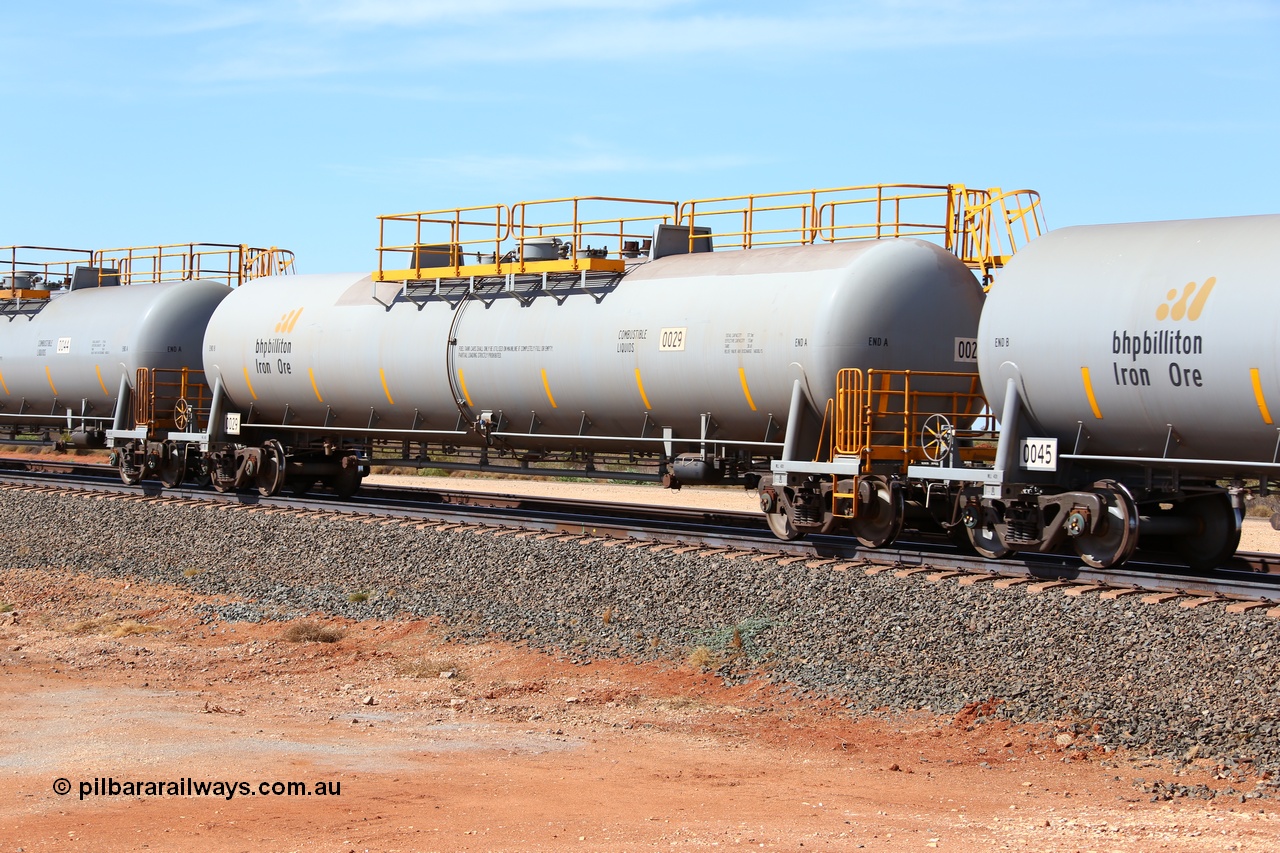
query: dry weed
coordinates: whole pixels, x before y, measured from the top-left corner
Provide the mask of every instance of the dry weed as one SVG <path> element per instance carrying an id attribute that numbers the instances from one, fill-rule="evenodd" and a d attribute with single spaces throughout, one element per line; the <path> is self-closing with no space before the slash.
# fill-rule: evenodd
<path id="1" fill-rule="evenodd" d="M 110 632 L 111 637 L 120 638 L 135 635 L 141 635 L 159 632 L 163 630 L 160 626 L 148 625 L 136 621 L 136 620 L 129 619 L 119 622 Z"/>
<path id="2" fill-rule="evenodd" d="M 91 634 L 107 634 L 114 638 L 155 633 L 165 630 L 159 626 L 145 624 L 133 619 L 120 619 L 116 614 L 104 614 L 95 618 L 80 621 L 68 626 L 67 631 L 72 634 L 80 635 Z"/>
<path id="3" fill-rule="evenodd" d="M 282 637 L 285 641 L 298 643 L 307 642 L 333 643 L 341 640 L 345 633 L 342 629 L 325 626 L 311 620 L 304 620 L 292 624 L 283 632 Z"/>
<path id="4" fill-rule="evenodd" d="M 715 668 L 718 664 L 718 656 L 714 653 L 706 646 L 698 646 L 693 649 L 687 658 L 687 662 L 696 669 L 707 671 Z"/>
<path id="5" fill-rule="evenodd" d="M 460 667 L 453 661 L 438 659 L 416 658 L 411 660 L 406 660 L 399 663 L 396 668 L 397 673 L 404 676 L 415 678 L 436 678 L 461 680 L 465 677 Z"/>

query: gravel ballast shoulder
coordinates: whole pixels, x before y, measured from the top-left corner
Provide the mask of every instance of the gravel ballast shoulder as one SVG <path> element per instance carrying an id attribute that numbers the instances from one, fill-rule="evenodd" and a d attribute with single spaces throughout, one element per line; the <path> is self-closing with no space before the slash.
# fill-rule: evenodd
<path id="1" fill-rule="evenodd" d="M 210 619 L 257 620 L 318 612 L 355 618 L 438 617 L 454 636 L 499 636 L 589 659 L 611 655 L 684 660 L 694 651 L 728 680 L 764 675 L 794 691 L 797 700 L 834 697 L 854 712 L 926 708 L 946 715 L 991 698 L 1001 700 L 998 713 L 1016 720 L 1065 722 L 1079 748 L 1126 746 L 1167 758 L 1216 757 L 1226 764 L 1280 770 L 1279 622 L 1258 611 L 1227 615 L 1220 604 L 1188 609 L 1169 604 L 1145 605 L 1132 595 L 1112 600 L 973 585 L 863 572 L 604 547 L 596 543 L 439 531 L 324 514 L 285 514 L 5 490 L 0 532 L 11 568 L 185 584 L 194 592 L 228 595 L 240 601 L 210 613 Z M 7 590 L 0 597 L 15 603 L 22 591 Z"/>

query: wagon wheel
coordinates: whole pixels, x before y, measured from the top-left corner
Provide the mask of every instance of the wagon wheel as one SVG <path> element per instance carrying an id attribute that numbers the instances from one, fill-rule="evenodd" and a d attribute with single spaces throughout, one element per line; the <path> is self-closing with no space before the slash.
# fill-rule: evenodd
<path id="1" fill-rule="evenodd" d="M 882 548 L 892 543 L 902 531 L 905 518 L 905 505 L 903 493 L 888 481 L 878 476 L 861 477 L 858 486 L 858 512 L 850 522 L 855 536 L 862 545 L 868 548 Z"/>
<path id="2" fill-rule="evenodd" d="M 960 512 L 960 520 L 955 529 L 958 539 L 961 532 L 965 537 L 967 546 L 982 557 L 992 560 L 1002 559 L 1013 553 L 1012 549 L 1005 544 L 996 526 L 997 519 L 992 508 L 973 505 L 964 507 Z"/>
<path id="3" fill-rule="evenodd" d="M 189 402 L 184 398 L 179 398 L 175 403 L 173 413 L 173 419 L 176 429 L 185 431 L 192 419 L 192 409 Z"/>
<path id="4" fill-rule="evenodd" d="M 955 428 L 946 416 L 938 414 L 932 414 L 926 419 L 921 431 L 921 446 L 926 457 L 932 462 L 940 462 L 951 455 L 955 442 Z"/>
<path id="5" fill-rule="evenodd" d="M 778 538 L 784 541 L 793 541 L 801 538 L 805 534 L 795 528 L 785 511 L 766 512 L 766 520 L 772 533 Z"/>
<path id="6" fill-rule="evenodd" d="M 1175 505 L 1174 512 L 1178 515 L 1192 518 L 1197 522 L 1195 533 L 1175 538 L 1177 550 L 1192 568 L 1201 569 L 1217 568 L 1231 559 L 1239 545 L 1241 532 L 1240 521 L 1225 492 L 1201 497 L 1192 498 Z"/>
<path id="7" fill-rule="evenodd" d="M 1075 536 L 1074 545 L 1078 555 L 1088 565 L 1095 568 L 1108 568 L 1122 563 L 1131 556 L 1137 544 L 1139 519 L 1138 508 L 1127 488 L 1115 481 L 1103 480 L 1093 484 L 1105 506 L 1105 516 L 1097 531 Z"/>
<path id="8" fill-rule="evenodd" d="M 137 485 L 142 481 L 144 473 L 133 461 L 134 457 L 134 446 L 131 442 L 118 450 L 118 469 L 122 482 L 127 485 Z"/>
<path id="9" fill-rule="evenodd" d="M 187 465 L 185 448 L 169 443 L 165 450 L 165 455 L 158 470 L 158 476 L 164 486 L 168 488 L 173 488 L 179 486 L 185 478 Z"/>
<path id="10" fill-rule="evenodd" d="M 353 497 L 358 490 L 362 479 L 357 461 L 354 456 L 344 458 L 338 471 L 330 480 L 330 484 L 338 497 L 345 500 Z"/>
<path id="11" fill-rule="evenodd" d="M 982 557 L 993 560 L 1002 559 L 1014 552 L 1004 544 L 994 527 L 983 524 L 972 528 L 963 528 L 967 534 L 969 545 Z"/>
<path id="12" fill-rule="evenodd" d="M 784 541 L 794 541 L 799 539 L 805 534 L 795 527 L 780 500 L 762 487 L 759 491 L 760 505 L 772 534 Z"/>
<path id="13" fill-rule="evenodd" d="M 285 453 L 279 441 L 271 439 L 264 442 L 261 454 L 261 463 L 256 473 L 256 485 L 261 496 L 268 497 L 278 494 L 285 480 Z"/>

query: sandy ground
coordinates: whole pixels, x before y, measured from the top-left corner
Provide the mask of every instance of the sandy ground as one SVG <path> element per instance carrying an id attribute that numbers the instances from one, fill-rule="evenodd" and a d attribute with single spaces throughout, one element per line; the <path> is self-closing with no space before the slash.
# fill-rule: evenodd
<path id="1" fill-rule="evenodd" d="M 760 512 L 758 499 L 755 492 L 736 487 L 687 486 L 677 490 L 665 489 L 656 484 L 620 484 L 605 482 L 574 482 L 556 481 L 375 474 L 365 478 L 363 482 L 374 485 L 384 484 L 429 489 L 442 489 L 477 492 L 489 494 L 510 494 L 567 499 L 627 502 L 667 507 L 683 507 L 750 512 Z"/>

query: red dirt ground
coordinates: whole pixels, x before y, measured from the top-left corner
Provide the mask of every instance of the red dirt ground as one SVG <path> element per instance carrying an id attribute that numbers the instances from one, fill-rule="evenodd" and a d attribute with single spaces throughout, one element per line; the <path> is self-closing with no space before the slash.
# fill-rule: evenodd
<path id="1" fill-rule="evenodd" d="M 1151 802 L 1134 778 L 1252 789 L 1255 779 L 1218 779 L 1204 761 L 1182 770 L 1128 756 L 1067 747 L 1060 729 L 986 720 L 978 707 L 952 718 L 922 713 L 860 719 L 833 705 L 797 702 L 764 682 L 731 688 L 687 665 L 581 662 L 500 642 L 446 642 L 432 622 L 316 621 L 344 632 L 336 643 L 286 641 L 287 623 L 200 623 L 195 605 L 212 602 L 176 587 L 0 570 L 0 603 L 15 607 L 0 622 L 0 850 L 634 850 L 659 848 L 941 850 L 1275 850 L 1280 834 L 1275 799 Z M 263 783 L 295 781 L 341 787 L 337 795 L 283 796 L 238 792 L 233 796 L 79 795 L 95 778 L 123 783 L 183 780 Z M 60 796 L 52 788 L 59 777 L 70 781 L 70 793 Z"/>

